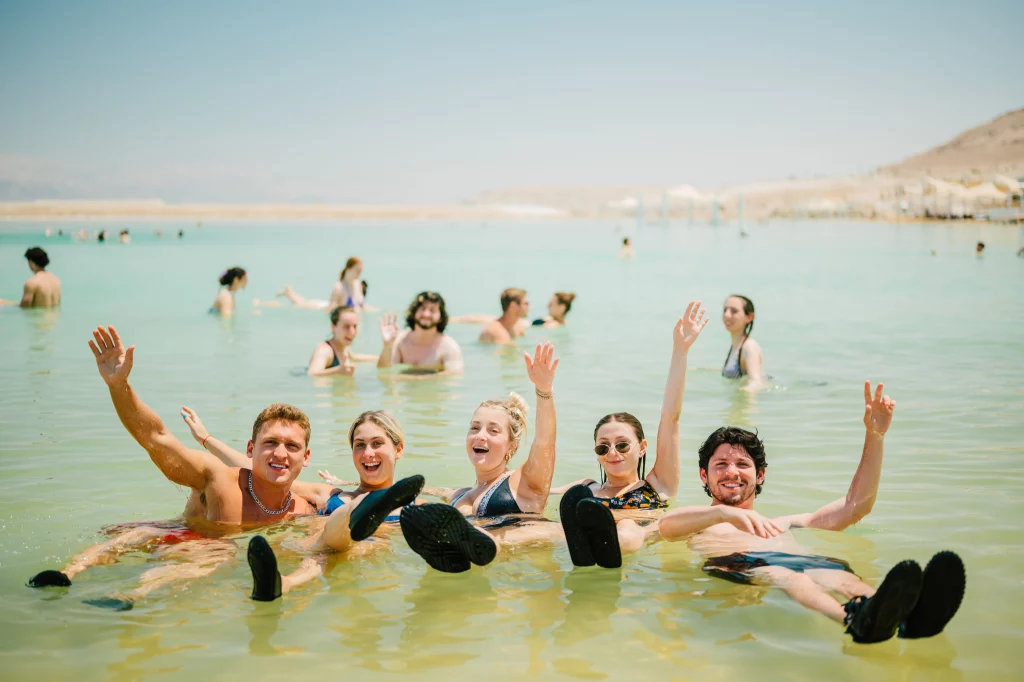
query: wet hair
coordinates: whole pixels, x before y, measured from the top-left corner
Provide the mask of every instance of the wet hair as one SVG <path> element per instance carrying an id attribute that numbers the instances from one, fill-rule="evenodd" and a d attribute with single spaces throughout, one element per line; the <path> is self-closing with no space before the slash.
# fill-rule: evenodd
<path id="1" fill-rule="evenodd" d="M 527 418 L 528 406 L 525 400 L 517 393 L 511 392 L 506 400 L 489 400 L 481 402 L 478 406 L 477 411 L 481 408 L 497 408 L 503 410 L 508 418 L 509 440 L 510 440 L 508 458 L 509 460 L 516 452 L 527 431 Z"/>
<path id="2" fill-rule="evenodd" d="M 755 312 L 755 308 L 753 302 L 748 298 L 744 296 L 736 294 L 732 294 L 727 298 L 740 298 L 743 302 L 743 310 L 745 315 L 753 315 Z M 749 337 L 752 332 L 754 325 L 754 321 L 753 319 L 744 327 L 744 333 L 745 337 Z"/>
<path id="3" fill-rule="evenodd" d="M 984 249 L 985 247 L 985 243 L 980 241 L 978 241 L 976 247 L 978 249 Z"/>
<path id="4" fill-rule="evenodd" d="M 236 280 L 246 276 L 246 272 L 243 268 L 235 266 L 229 269 L 222 274 L 219 279 L 219 283 L 223 286 L 229 286 L 235 282 Z"/>
<path id="5" fill-rule="evenodd" d="M 508 307 L 514 302 L 517 303 L 521 303 L 523 298 L 526 296 L 526 291 L 519 288 L 508 288 L 503 290 L 500 297 L 501 308 L 503 313 L 507 311 Z"/>
<path id="6" fill-rule="evenodd" d="M 701 445 L 698 451 L 699 468 L 706 471 L 710 460 L 717 448 L 724 444 L 742 447 L 754 462 L 756 472 L 761 474 L 767 467 L 766 455 L 763 443 L 756 432 L 752 432 L 738 427 L 721 427 L 712 433 Z M 762 484 L 756 484 L 755 491 L 755 496 L 762 492 Z M 704 488 L 707 495 L 712 496 L 708 487 L 705 483 Z"/>
<path id="7" fill-rule="evenodd" d="M 49 264 L 50 260 L 47 253 L 41 247 L 31 247 L 25 252 L 24 257 L 35 265 L 40 268 L 44 268 Z"/>
<path id="8" fill-rule="evenodd" d="M 618 412 L 605 415 L 596 425 L 594 431 L 594 442 L 597 443 L 597 434 L 601 427 L 609 423 L 619 422 L 628 425 L 633 431 L 639 443 L 645 439 L 642 423 L 633 415 L 627 412 Z M 646 474 L 646 453 L 644 453 L 638 462 L 637 472 L 638 478 L 643 479 Z M 601 482 L 604 483 L 607 479 L 607 474 L 601 466 Z"/>
<path id="9" fill-rule="evenodd" d="M 337 325 L 341 315 L 347 312 L 355 312 L 355 308 L 345 305 L 334 307 L 330 314 L 331 326 L 336 326 Z"/>
<path id="10" fill-rule="evenodd" d="M 558 303 L 565 306 L 565 314 L 567 314 L 571 308 L 572 303 L 576 297 L 576 293 L 556 292 L 554 295 Z"/>
<path id="11" fill-rule="evenodd" d="M 362 260 L 357 257 L 350 257 L 346 262 L 344 269 L 340 272 L 339 280 L 343 280 L 347 271 L 362 264 Z"/>
<path id="12" fill-rule="evenodd" d="M 273 421 L 284 421 L 298 424 L 304 431 L 306 447 L 308 448 L 311 434 L 311 427 L 310 422 L 306 414 L 298 408 L 289 404 L 275 403 L 267 407 L 259 413 L 253 425 L 251 441 L 255 443 L 262 427 L 267 423 Z"/>
<path id="13" fill-rule="evenodd" d="M 359 415 L 353 422 L 348 432 L 348 438 L 350 447 L 354 447 L 354 434 L 356 429 L 363 424 L 369 422 L 383 429 L 396 448 L 404 446 L 404 434 L 400 425 L 394 416 L 388 412 L 380 410 L 376 411 L 366 411 Z"/>
<path id="14" fill-rule="evenodd" d="M 426 303 L 438 303 L 440 311 L 440 319 L 436 327 L 438 331 L 443 333 L 449 320 L 444 300 L 439 293 L 428 291 L 424 291 L 418 295 L 410 305 L 407 311 L 406 320 L 406 324 L 409 329 L 415 329 L 415 316 L 419 309 Z"/>
<path id="15" fill-rule="evenodd" d="M 628 237 L 624 237 L 626 238 L 623 238 L 623 245 L 625 246 L 630 244 L 630 240 Z"/>
<path id="16" fill-rule="evenodd" d="M 364 279 L 361 283 L 362 289 L 362 293 L 365 299 L 366 293 L 367 295 L 368 285 L 367 283 Z"/>

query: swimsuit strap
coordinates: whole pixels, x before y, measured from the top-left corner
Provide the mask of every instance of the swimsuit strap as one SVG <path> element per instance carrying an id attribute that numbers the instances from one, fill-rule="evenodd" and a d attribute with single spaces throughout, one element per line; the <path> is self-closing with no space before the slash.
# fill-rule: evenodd
<path id="1" fill-rule="evenodd" d="M 494 484 L 487 490 L 477 504 L 477 516 L 486 516 L 486 509 L 489 501 L 498 488 L 509 479 L 513 472 L 507 472 Z"/>

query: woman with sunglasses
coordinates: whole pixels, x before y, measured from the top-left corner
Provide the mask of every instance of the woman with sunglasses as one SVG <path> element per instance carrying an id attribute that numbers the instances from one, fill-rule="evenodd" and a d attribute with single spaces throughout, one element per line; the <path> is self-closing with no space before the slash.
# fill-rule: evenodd
<path id="1" fill-rule="evenodd" d="M 560 517 L 574 566 L 617 567 L 621 565 L 621 553 L 639 550 L 647 535 L 657 531 L 654 524 L 642 528 L 634 519 L 622 517 L 622 511 L 653 510 L 666 508 L 670 499 L 676 495 L 680 476 L 679 424 L 685 386 L 688 351 L 708 322 L 700 301 L 692 301 L 675 326 L 673 334 L 673 351 L 665 389 L 656 445 L 656 458 L 650 472 L 646 472 L 647 441 L 640 421 L 630 413 L 620 412 L 607 415 L 598 422 L 594 434 L 594 451 L 601 469 L 601 481 L 581 480 L 553 492 L 564 492 L 560 505 Z M 612 510 L 619 512 L 618 522 Z"/>

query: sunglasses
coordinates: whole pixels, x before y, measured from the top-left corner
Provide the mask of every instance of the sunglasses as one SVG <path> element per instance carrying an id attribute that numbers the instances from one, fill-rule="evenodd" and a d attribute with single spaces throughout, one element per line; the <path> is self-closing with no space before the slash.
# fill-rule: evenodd
<path id="1" fill-rule="evenodd" d="M 614 445 L 614 449 L 621 454 L 626 454 L 631 450 L 634 444 L 627 441 L 617 441 Z M 612 446 L 606 443 L 600 443 L 593 448 L 597 456 L 602 457 L 606 455 L 610 452 Z"/>

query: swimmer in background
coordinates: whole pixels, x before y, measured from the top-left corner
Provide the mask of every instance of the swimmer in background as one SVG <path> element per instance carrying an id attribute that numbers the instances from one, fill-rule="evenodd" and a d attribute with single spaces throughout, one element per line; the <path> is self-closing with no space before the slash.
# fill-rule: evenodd
<path id="1" fill-rule="evenodd" d="M 984 242 L 978 241 L 976 245 L 976 256 L 981 257 L 984 252 L 985 246 Z"/>
<path id="2" fill-rule="evenodd" d="M 122 229 L 119 234 L 119 242 L 123 244 L 130 244 L 131 240 L 129 232 L 127 229 Z"/>
<path id="3" fill-rule="evenodd" d="M 406 314 L 406 329 L 399 332 L 396 317 L 393 313 L 384 314 L 379 321 L 383 347 L 377 363 L 378 368 L 387 368 L 397 364 L 408 365 L 407 373 L 420 374 L 448 374 L 461 373 L 463 369 L 463 359 L 461 349 L 454 339 L 444 334 L 448 319 L 444 299 L 436 292 L 425 291 L 419 294 L 410 305 Z"/>
<path id="4" fill-rule="evenodd" d="M 813 512 L 769 518 L 754 510 L 755 497 L 761 492 L 767 465 L 763 444 L 755 433 L 734 427 L 723 427 L 712 433 L 699 449 L 699 476 L 712 502 L 708 507 L 691 506 L 668 511 L 659 521 L 659 533 L 669 541 L 688 539 L 690 546 L 707 558 L 703 568 L 710 575 L 745 584 L 762 584 L 780 586 L 793 600 L 842 624 L 857 643 L 872 643 L 890 639 L 898 629 L 901 638 L 929 637 L 940 633 L 959 608 L 966 582 L 962 560 L 951 551 L 935 554 L 923 573 L 915 561 L 904 561 L 893 567 L 877 590 L 860 580 L 844 560 L 806 554 L 788 531 L 794 527 L 841 531 L 859 522 L 871 511 L 877 495 L 882 465 L 884 437 L 891 423 L 896 402 L 883 395 L 883 384 L 879 384 L 872 398 L 870 382 L 864 382 L 865 438 L 860 462 L 846 495 Z M 839 594 L 844 602 L 833 598 L 832 593 Z"/>
<path id="5" fill-rule="evenodd" d="M 755 309 L 752 301 L 744 296 L 734 295 L 726 299 L 723 309 L 723 324 L 732 336 L 732 344 L 721 373 L 724 378 L 737 379 L 747 376 L 750 381 L 742 388 L 749 391 L 756 391 L 764 386 L 763 365 L 763 353 L 758 343 L 750 337 L 754 324 Z"/>
<path id="6" fill-rule="evenodd" d="M 529 303 L 526 291 L 518 288 L 507 288 L 501 292 L 500 299 L 502 314 L 498 319 L 488 315 L 471 315 L 449 318 L 449 323 L 483 323 L 484 325 L 478 340 L 482 343 L 511 344 L 514 338 L 525 336 L 526 325 L 523 320 L 529 315 Z"/>
<path id="7" fill-rule="evenodd" d="M 247 272 L 239 267 L 232 267 L 223 273 L 218 280 L 222 288 L 218 294 L 210 310 L 211 313 L 218 314 L 224 317 L 232 317 L 235 307 L 235 292 L 245 288 L 248 282 Z"/>
<path id="8" fill-rule="evenodd" d="M 286 298 L 296 307 L 307 309 L 320 309 L 331 310 L 340 306 L 347 306 L 359 311 L 376 312 L 377 309 L 365 303 L 366 284 L 361 280 L 363 269 L 363 262 L 357 257 L 349 257 L 339 277 L 339 281 L 333 286 L 328 300 L 309 299 L 299 294 L 289 285 L 277 293 L 278 297 Z M 269 305 L 266 301 L 263 305 Z"/>
<path id="9" fill-rule="evenodd" d="M 690 301 L 686 311 L 673 328 L 673 349 L 665 388 L 656 444 L 656 458 L 650 473 L 645 475 L 647 443 L 641 422 L 630 413 L 620 412 L 607 415 L 600 420 L 594 430 L 594 449 L 601 472 L 601 484 L 588 478 L 552 491 L 564 493 L 560 505 L 560 517 L 573 564 L 577 566 L 599 565 L 605 568 L 616 568 L 622 565 L 621 553 L 639 551 L 647 536 L 657 532 L 656 523 L 641 527 L 637 522 L 638 512 L 646 513 L 667 508 L 678 489 L 680 474 L 679 428 L 685 386 L 688 352 L 709 320 L 699 301 Z"/>
<path id="10" fill-rule="evenodd" d="M 59 278 L 45 269 L 50 261 L 47 253 L 41 247 L 32 247 L 25 252 L 24 256 L 27 260 L 29 268 L 33 274 L 24 284 L 22 297 L 20 301 L 9 301 L 0 299 L 0 305 L 18 305 L 23 308 L 50 308 L 59 306 L 61 301 L 61 284 Z"/>
<path id="11" fill-rule="evenodd" d="M 631 242 L 630 238 L 626 237 L 622 241 L 622 246 L 618 254 L 619 259 L 631 259 L 635 257 L 635 252 Z"/>
<path id="12" fill-rule="evenodd" d="M 549 301 L 547 305 L 548 316 L 536 319 L 532 322 L 532 326 L 542 326 L 546 328 L 556 328 L 566 324 L 566 316 L 570 310 L 573 302 L 576 297 L 576 293 L 556 292 Z"/>
<path id="13" fill-rule="evenodd" d="M 379 360 L 377 355 L 351 353 L 351 346 L 359 331 L 360 316 L 353 308 L 342 306 L 334 309 L 330 316 L 332 337 L 318 345 L 310 360 L 307 370 L 307 376 L 329 376 L 338 375 L 351 376 L 355 370 L 354 362 L 370 362 Z"/>

